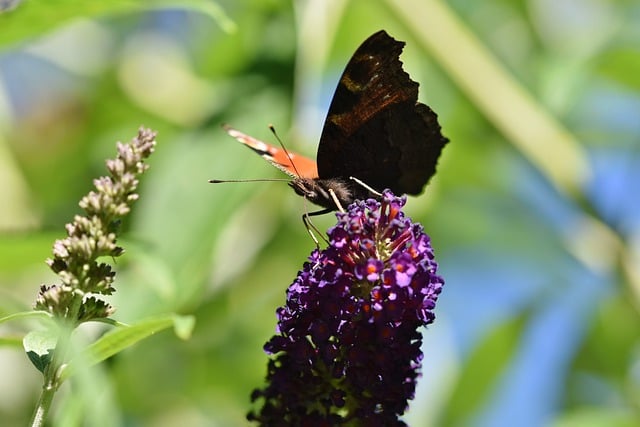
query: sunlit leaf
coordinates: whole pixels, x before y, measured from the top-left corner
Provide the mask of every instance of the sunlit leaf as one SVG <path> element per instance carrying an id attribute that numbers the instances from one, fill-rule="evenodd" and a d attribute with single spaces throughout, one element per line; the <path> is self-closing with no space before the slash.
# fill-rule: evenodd
<path id="1" fill-rule="evenodd" d="M 64 369 L 61 375 L 63 379 L 68 378 L 77 369 L 81 367 L 88 367 L 105 360 L 110 357 L 148 337 L 167 328 L 175 327 L 180 337 L 187 337 L 194 324 L 194 319 L 189 316 L 179 316 L 171 314 L 144 320 L 132 325 L 121 327 L 106 334 L 71 361 Z"/>
<path id="2" fill-rule="evenodd" d="M 0 323 L 16 320 L 33 318 L 46 319 L 50 319 L 51 315 L 44 311 L 38 311 L 30 310 L 28 311 L 20 312 L 1 318 L 0 319 Z"/>
<path id="3" fill-rule="evenodd" d="M 211 17 L 226 31 L 233 31 L 235 27 L 233 23 L 215 2 L 204 0 L 172 1 L 166 0 L 151 0 L 147 1 L 125 0 L 96 0 L 79 2 L 71 0 L 29 0 L 15 5 L 13 9 L 0 13 L 0 47 L 32 38 L 63 25 L 76 18 L 92 18 L 125 13 L 140 12 L 153 9 L 179 9 L 192 10 L 207 14 Z"/>
<path id="4" fill-rule="evenodd" d="M 45 368 L 47 367 L 51 360 L 52 354 L 55 348 L 58 336 L 53 333 L 52 330 L 37 330 L 29 333 L 24 337 L 23 342 L 24 349 L 29 359 L 32 363 L 39 371 L 44 373 Z"/>
<path id="5" fill-rule="evenodd" d="M 634 416 L 632 412 L 614 408 L 594 408 L 584 408 L 580 410 L 573 411 L 564 415 L 555 422 L 551 424 L 551 427 L 634 427 L 638 426 L 638 418 Z"/>
<path id="6" fill-rule="evenodd" d="M 517 349 L 526 319 L 523 315 L 508 320 L 496 327 L 478 344 L 470 355 L 464 366 L 459 379 L 448 404 L 448 410 L 444 418 L 446 420 L 445 425 L 461 425 L 480 408 L 490 398 L 498 380 L 508 366 Z"/>

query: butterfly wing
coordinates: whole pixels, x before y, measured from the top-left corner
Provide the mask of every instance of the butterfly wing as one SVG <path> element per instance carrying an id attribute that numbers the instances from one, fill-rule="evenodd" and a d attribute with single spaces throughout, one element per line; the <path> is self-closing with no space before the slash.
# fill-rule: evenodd
<path id="1" fill-rule="evenodd" d="M 394 40 L 384 31 L 379 31 L 370 37 L 358 48 L 349 62 L 340 80 L 329 109 L 320 141 L 317 156 L 319 177 L 323 179 L 355 177 L 379 191 L 389 187 L 394 193 L 419 194 L 435 171 L 437 160 L 448 139 L 441 134 L 436 114 L 427 106 L 417 101 L 419 87 L 402 68 L 402 62 L 398 59 L 405 43 Z M 364 197 L 367 193 L 356 183 L 352 185 L 354 193 Z"/>
<path id="2" fill-rule="evenodd" d="M 318 178 L 318 173 L 316 163 L 314 160 L 294 153 L 288 152 L 280 148 L 273 146 L 241 132 L 227 125 L 222 125 L 228 134 L 244 145 L 251 149 L 267 161 L 293 178 Z"/>

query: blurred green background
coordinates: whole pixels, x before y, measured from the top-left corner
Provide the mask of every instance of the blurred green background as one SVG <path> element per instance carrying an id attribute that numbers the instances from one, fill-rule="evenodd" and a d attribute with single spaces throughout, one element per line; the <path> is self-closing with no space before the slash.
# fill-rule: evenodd
<path id="1" fill-rule="evenodd" d="M 176 312 L 197 316 L 195 335 L 185 343 L 166 331 L 141 342 L 62 388 L 55 401 L 52 426 L 243 426 L 251 390 L 262 384 L 267 360 L 261 346 L 274 332 L 276 307 L 284 303 L 285 291 L 314 245 L 299 218 L 309 207 L 283 183 L 208 185 L 208 178 L 282 178 L 282 174 L 229 138 L 219 127 L 224 122 L 264 140 L 274 142 L 266 126 L 272 122 L 289 148 L 313 156 L 336 81 L 357 45 L 379 28 L 408 43 L 402 57 L 406 69 L 421 85 L 420 99 L 436 111 L 450 141 L 439 163 L 439 171 L 423 196 L 410 199 L 406 211 L 430 233 L 446 285 L 436 310 L 437 320 L 425 333 L 423 377 L 405 419 L 411 426 L 639 426 L 640 414 L 640 3 L 622 0 L 436 1 L 305 0 L 140 1 L 0 0 L 0 317 L 32 307 L 39 284 L 57 282 L 44 263 L 56 238 L 64 237 L 64 226 L 79 210 L 77 202 L 92 186 L 92 179 L 105 173 L 104 158 L 115 156 L 114 142 L 131 140 L 140 124 L 158 130 L 158 146 L 140 188 L 141 198 L 123 225 L 126 254 L 117 260 L 116 294 L 111 298 L 118 320 L 132 322 L 157 313 Z M 11 322 L 0 326 L 0 426 L 26 425 L 39 393 L 41 377 L 21 350 L 20 338 L 38 324 Z M 81 332 L 94 339 L 107 329 L 89 324 Z M 331 226 L 335 219 L 330 214 L 314 221 L 321 230 Z"/>

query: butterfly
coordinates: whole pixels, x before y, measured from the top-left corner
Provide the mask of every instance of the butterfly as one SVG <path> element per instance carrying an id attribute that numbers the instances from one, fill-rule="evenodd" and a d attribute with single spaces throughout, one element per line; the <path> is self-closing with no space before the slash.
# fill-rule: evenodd
<path id="1" fill-rule="evenodd" d="M 381 29 L 364 41 L 350 59 L 338 83 L 324 125 L 317 152 L 317 161 L 268 144 L 225 125 L 227 133 L 293 178 L 289 183 L 296 193 L 325 209 L 307 215 L 319 215 L 339 209 L 357 200 L 380 197 L 380 191 L 388 188 L 395 194 L 420 194 L 428 181 L 435 173 L 437 161 L 448 139 L 442 135 L 436 114 L 425 104 L 418 102 L 418 86 L 403 69 L 399 58 L 405 43 L 394 39 Z"/>

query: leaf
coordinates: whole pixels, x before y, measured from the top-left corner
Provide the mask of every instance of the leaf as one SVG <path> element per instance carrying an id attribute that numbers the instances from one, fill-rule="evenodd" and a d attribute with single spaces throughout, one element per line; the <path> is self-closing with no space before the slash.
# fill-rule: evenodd
<path id="1" fill-rule="evenodd" d="M 599 427 L 603 426 L 614 427 L 632 427 L 638 425 L 638 420 L 634 415 L 632 411 L 627 411 L 622 408 L 592 407 L 584 407 L 564 414 L 553 422 L 552 427 Z"/>
<path id="2" fill-rule="evenodd" d="M 56 345 L 58 337 L 50 331 L 40 330 L 28 333 L 23 340 L 23 346 L 29 359 L 38 370 L 43 373 L 46 368 L 51 361 L 51 357 Z"/>
<path id="3" fill-rule="evenodd" d="M 182 340 L 186 340 L 190 338 L 195 324 L 195 316 L 174 316 L 174 331 L 176 335 Z"/>
<path id="4" fill-rule="evenodd" d="M 157 8 L 162 9 L 173 8 L 183 10 L 194 10 L 205 14 L 213 18 L 222 29 L 228 32 L 235 32 L 235 25 L 218 5 L 208 0 L 190 0 L 181 2 L 164 0 L 136 1 L 132 0 L 96 0 L 80 2 L 72 0 L 29 0 L 16 5 L 14 9 L 0 13 L 0 47 L 35 37 L 52 30 L 76 18 L 92 18 L 112 14 L 138 12 Z"/>
<path id="5" fill-rule="evenodd" d="M 51 233 L 47 232 L 35 233 L 5 233 L 0 240 L 0 271 L 6 274 L 20 271 L 31 268 L 35 265 L 41 266 L 43 260 L 50 256 L 52 241 L 60 237 L 60 233 Z M 0 40 L 2 37 L 2 31 L 0 31 Z M 6 167 L 4 163 L 2 167 Z"/>
<path id="6" fill-rule="evenodd" d="M 491 395 L 493 388 L 510 361 L 518 347 L 523 328 L 526 323 L 526 316 L 522 315 L 508 320 L 499 325 L 486 336 L 471 353 L 449 402 L 447 410 L 443 417 L 443 425 L 463 425 L 468 418 L 474 414 Z"/>
<path id="7" fill-rule="evenodd" d="M 48 312 L 42 311 L 30 310 L 16 313 L 0 318 L 0 323 L 2 323 L 14 320 L 29 318 L 33 318 L 50 319 L 52 316 Z"/>
<path id="8" fill-rule="evenodd" d="M 640 58 L 636 50 L 631 46 L 614 46 L 599 58 L 598 63 L 598 71 L 604 75 L 618 83 L 625 85 L 634 91 L 640 90 L 640 83 L 637 77 L 640 72 Z"/>
<path id="9" fill-rule="evenodd" d="M 52 316 L 50 314 L 44 311 L 39 311 L 30 310 L 16 313 L 0 318 L 0 324 L 6 322 L 18 320 L 23 319 L 31 319 L 33 318 L 49 320 Z M 26 349 L 24 342 L 27 338 L 26 336 L 21 339 L 17 337 L 0 337 L 0 347 L 9 346 L 13 347 L 17 347 L 21 346 Z M 38 357 L 36 353 L 33 357 Z M 31 360 L 31 356 L 28 353 L 28 355 Z"/>
<path id="10" fill-rule="evenodd" d="M 0 347 L 14 347 L 16 348 L 23 347 L 23 339 L 22 339 L 18 337 L 0 337 Z"/>
<path id="11" fill-rule="evenodd" d="M 106 334 L 88 347 L 70 361 L 63 369 L 61 373 L 62 382 L 74 373 L 73 372 L 81 367 L 88 367 L 96 364 L 118 353 L 144 339 L 156 333 L 173 326 L 176 332 L 176 335 L 183 339 L 189 337 L 195 323 L 193 316 L 180 316 L 173 314 L 143 320 L 137 324 L 121 327 Z"/>

